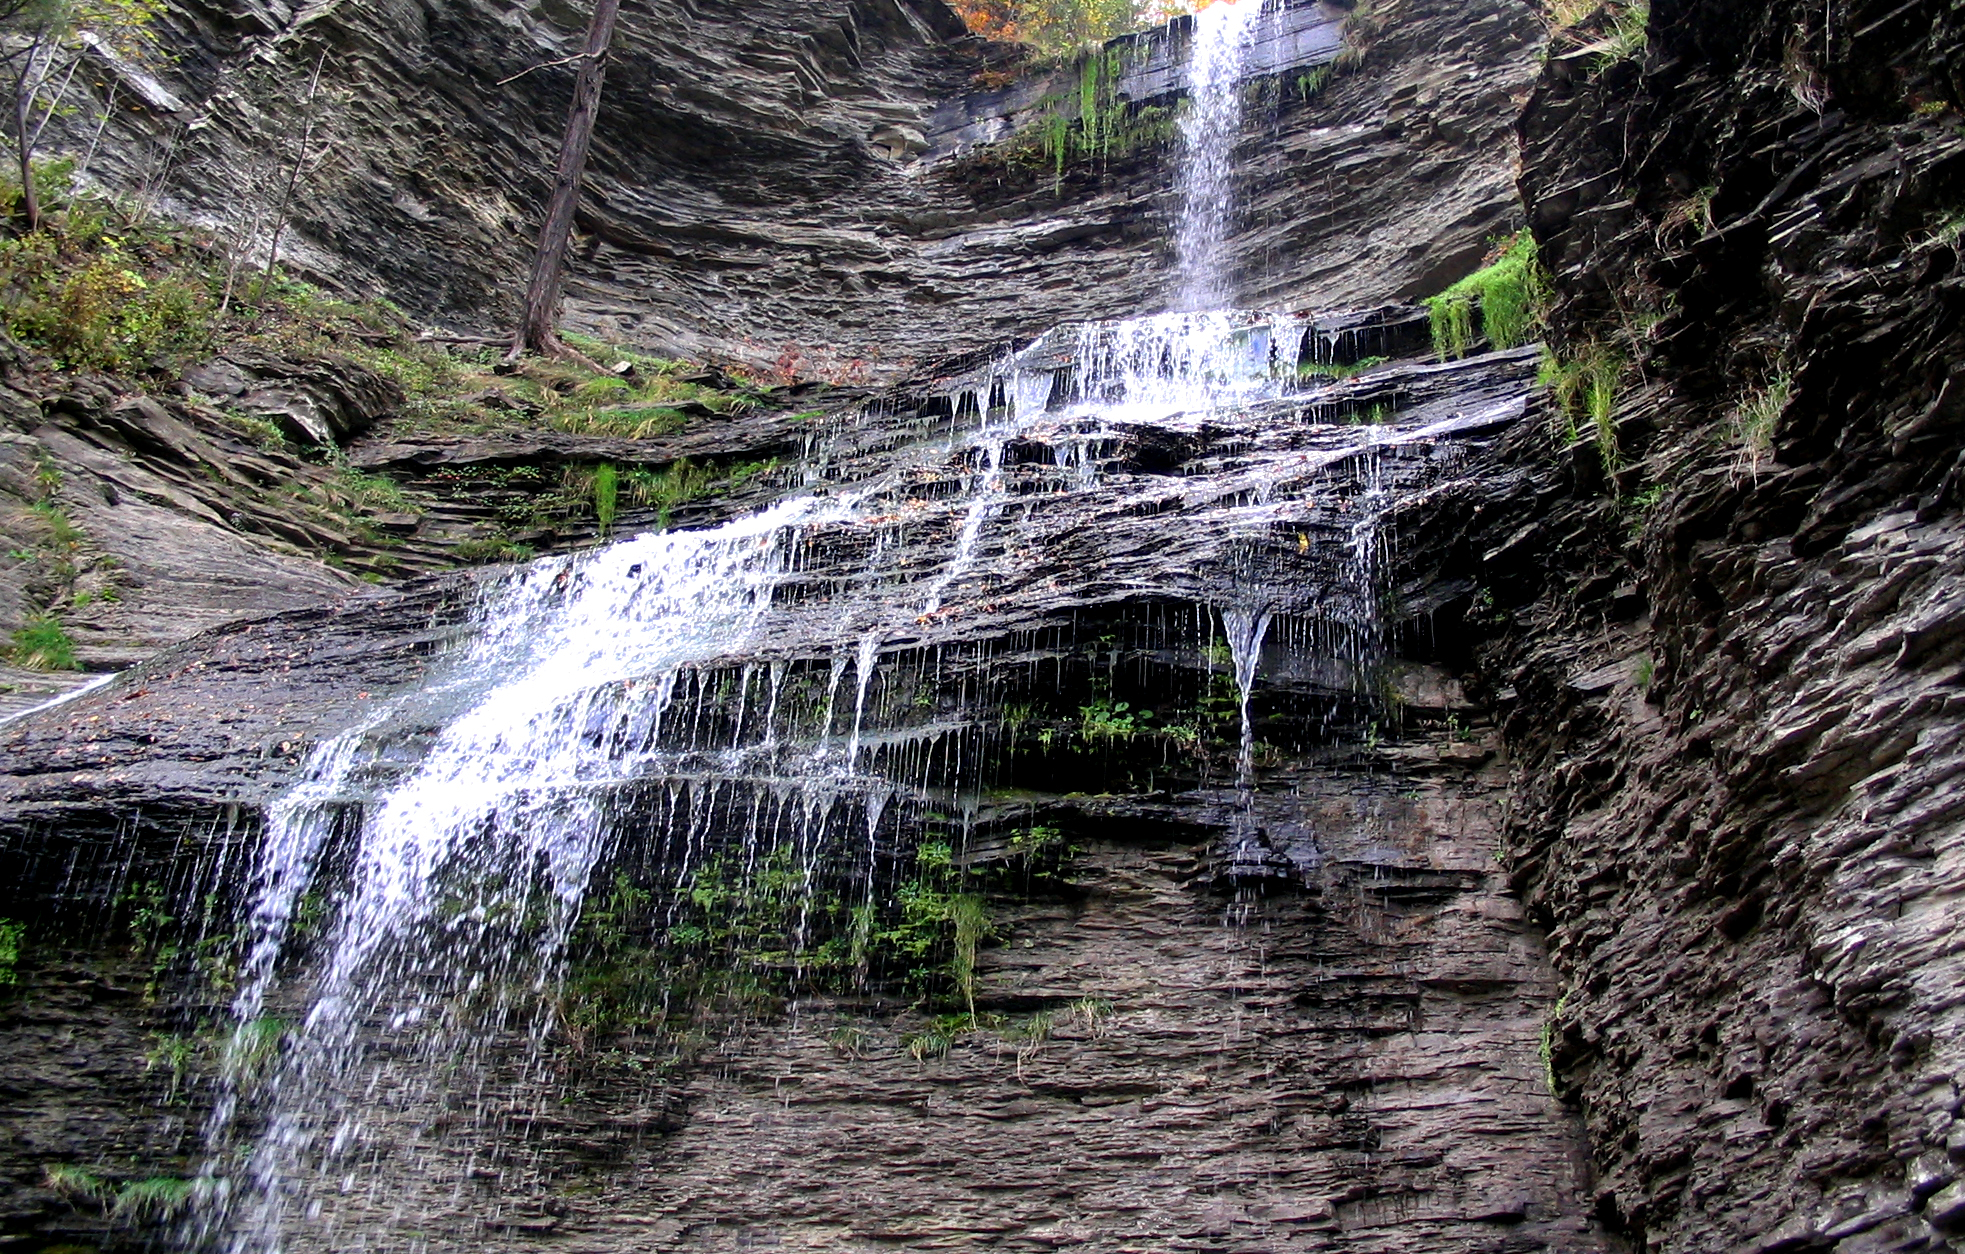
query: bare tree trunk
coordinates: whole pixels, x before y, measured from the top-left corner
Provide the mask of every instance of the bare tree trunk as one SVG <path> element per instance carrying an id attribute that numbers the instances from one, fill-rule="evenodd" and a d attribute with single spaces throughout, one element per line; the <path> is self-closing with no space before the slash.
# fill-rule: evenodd
<path id="1" fill-rule="evenodd" d="M 33 135 L 29 124 L 30 98 L 30 76 L 35 49 L 29 49 L 28 64 L 22 71 L 14 93 L 14 119 L 18 162 L 22 193 L 22 210 L 26 230 L 32 232 L 40 226 L 41 212 L 32 170 Z"/>
<path id="2" fill-rule="evenodd" d="M 549 201 L 539 235 L 536 255 L 510 355 L 515 358 L 527 351 L 554 353 L 563 351 L 556 333 L 565 259 L 602 90 L 606 58 L 619 8 L 619 0 L 595 0 Z"/>
<path id="3" fill-rule="evenodd" d="M 293 197 L 304 173 L 316 119 L 316 105 L 319 81 L 325 61 L 326 50 L 322 49 L 314 68 L 304 106 L 305 120 L 299 138 L 299 148 L 291 170 L 282 190 L 275 211 L 267 261 L 259 286 L 259 297 L 262 301 L 272 281 L 277 261 L 281 237 L 287 224 L 287 217 Z"/>

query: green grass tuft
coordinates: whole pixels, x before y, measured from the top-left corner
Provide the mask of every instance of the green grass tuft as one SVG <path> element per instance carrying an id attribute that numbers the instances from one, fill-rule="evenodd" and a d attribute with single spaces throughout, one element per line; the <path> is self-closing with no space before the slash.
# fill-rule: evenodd
<path id="1" fill-rule="evenodd" d="M 47 671 L 72 671 L 80 669 L 73 642 L 59 621 L 50 615 L 37 615 L 28 619 L 24 625 L 13 633 L 8 657 L 13 663 L 28 669 Z"/>
<path id="2" fill-rule="evenodd" d="M 1572 358 L 1564 359 L 1546 348 L 1543 353 L 1537 381 L 1550 390 L 1555 414 L 1561 423 L 1558 432 L 1570 445 L 1588 437 L 1595 445 L 1605 471 L 1615 471 L 1624 464 L 1613 419 L 1619 383 L 1627 364 L 1618 351 L 1597 341 L 1584 345 Z"/>
<path id="3" fill-rule="evenodd" d="M 151 1221 L 169 1218 L 187 1209 L 200 1191 L 199 1181 L 174 1177 L 157 1176 L 127 1183 L 117 1190 L 111 1208 L 113 1214 L 120 1218 L 141 1221 Z"/>
<path id="4" fill-rule="evenodd" d="M 44 1169 L 44 1182 L 47 1188 L 74 1202 L 104 1200 L 110 1193 L 109 1188 L 99 1175 L 84 1168 L 63 1164 L 49 1164 Z"/>
<path id="5" fill-rule="evenodd" d="M 1465 356 L 1474 341 L 1474 311 L 1479 309 L 1480 331 L 1494 349 L 1512 348 L 1530 341 L 1540 327 L 1547 288 L 1532 236 L 1524 230 L 1505 243 L 1494 261 L 1425 301 L 1430 314 L 1433 348 L 1442 361 Z"/>
<path id="6" fill-rule="evenodd" d="M 25 930 L 24 924 L 0 917 L 0 986 L 18 984 L 18 965 L 22 955 Z"/>
<path id="7" fill-rule="evenodd" d="M 1750 394 L 1734 411 L 1729 421 L 1729 435 L 1739 448 L 1747 470 L 1756 472 L 1771 454 L 1776 426 L 1792 398 L 1792 376 L 1784 370 L 1779 372 L 1763 387 Z"/>
<path id="8" fill-rule="evenodd" d="M 599 529 L 603 536 L 611 530 L 617 513 L 619 487 L 618 474 L 612 463 L 601 463 L 594 472 L 593 487 L 593 497 Z"/>

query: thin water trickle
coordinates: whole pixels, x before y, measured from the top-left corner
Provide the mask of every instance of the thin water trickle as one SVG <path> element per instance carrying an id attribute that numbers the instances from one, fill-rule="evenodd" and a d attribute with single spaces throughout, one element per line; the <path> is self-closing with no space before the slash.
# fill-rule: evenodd
<path id="1" fill-rule="evenodd" d="M 1251 696 L 1264 645 L 1275 615 L 1274 608 L 1264 605 L 1250 608 L 1234 607 L 1222 610 L 1222 618 L 1235 676 L 1239 706 L 1240 736 L 1237 764 L 1237 790 L 1242 808 L 1247 809 L 1250 803 L 1254 777 L 1254 738 L 1250 707 Z"/>

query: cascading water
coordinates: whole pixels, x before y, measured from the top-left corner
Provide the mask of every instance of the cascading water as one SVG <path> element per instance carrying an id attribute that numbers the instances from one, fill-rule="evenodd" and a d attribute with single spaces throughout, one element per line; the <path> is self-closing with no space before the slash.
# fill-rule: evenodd
<path id="1" fill-rule="evenodd" d="M 775 921 L 755 925 L 784 965 L 865 980 L 869 947 L 897 909 L 897 881 L 931 831 L 962 832 L 1006 724 L 992 639 L 1068 635 L 1074 618 L 1134 602 L 1179 608 L 1161 637 L 1188 672 L 1233 680 L 1235 809 L 1246 815 L 1257 779 L 1251 700 L 1266 644 L 1331 658 L 1311 690 L 1356 692 L 1373 629 L 1374 502 L 1356 467 L 1481 421 L 1444 410 L 1400 426 L 1348 425 L 1359 405 L 1318 400 L 1336 385 L 1298 373 L 1322 341 L 1306 317 L 1212 311 L 1063 327 L 952 389 L 947 436 L 917 440 L 863 474 L 818 442 L 803 493 L 710 531 L 637 536 L 589 554 L 537 561 L 482 589 L 474 641 L 423 687 L 313 752 L 304 776 L 270 812 L 256 870 L 225 1090 L 208 1126 L 210 1187 L 186 1240 L 237 1254 L 303 1249 L 436 1249 L 423 1229 L 487 1164 L 457 1161 L 446 1130 L 504 1118 L 543 1077 L 543 1042 L 581 1016 L 561 982 L 569 938 L 590 916 L 619 921 L 651 892 L 620 872 L 605 909 L 593 902 L 611 867 L 653 865 L 674 899 L 654 943 L 700 948 L 720 917 L 753 910 L 731 881 L 770 882 Z M 1182 308 L 1217 310 L 1239 106 L 1238 65 L 1259 5 L 1249 0 L 1204 9 L 1195 22 L 1178 247 Z M 1130 734 L 1149 716 L 1116 700 L 1111 666 L 1083 675 L 1082 736 Z M 1125 522 L 1172 511 L 1150 552 L 1127 543 Z M 1226 665 L 1205 656 L 1217 622 L 1227 635 Z M 1169 725 L 1168 744 L 1195 745 L 1198 727 Z M 1081 590 L 1061 595 L 1061 567 Z"/>
<path id="2" fill-rule="evenodd" d="M 1294 367 L 1308 324 L 1295 316 L 1204 314 L 1060 328 L 970 386 L 1005 402 L 954 442 L 929 442 L 860 485 L 803 496 L 709 531 L 637 536 L 589 554 L 538 561 L 485 588 L 474 643 L 434 682 L 315 751 L 304 780 L 273 808 L 254 877 L 250 954 L 233 1008 L 238 1027 L 227 1090 L 211 1120 L 213 1198 L 199 1215 L 197 1241 L 238 1253 L 381 1243 L 408 1210 L 389 1196 L 397 1178 L 433 1170 L 437 1149 L 418 1149 L 503 1039 L 537 1044 L 554 1025 L 561 956 L 596 872 L 629 838 L 676 846 L 681 886 L 731 850 L 750 867 L 784 849 L 790 879 L 809 888 L 832 877 L 842 898 L 872 909 L 898 824 L 947 787 L 974 787 L 983 705 L 927 720 L 896 712 L 881 671 L 923 651 L 925 636 L 986 600 L 999 614 L 1048 588 L 1032 557 L 1058 536 L 1096 537 L 1092 514 L 1050 519 L 1043 508 L 1126 516 L 1179 480 L 1114 471 L 1110 448 L 1142 431 L 1207 433 L 1237 415 L 1305 400 Z M 1222 606 L 1239 719 L 1235 780 L 1245 797 L 1253 776 L 1249 696 L 1271 622 L 1344 596 L 1342 577 L 1322 593 L 1268 570 L 1270 602 L 1241 606 L 1249 542 L 1303 512 L 1305 494 L 1354 461 L 1370 427 L 1297 425 L 1276 450 L 1232 442 L 1179 535 L 1203 547 L 1165 598 Z M 864 544 L 844 566 L 824 555 L 844 538 L 899 529 L 917 540 Z M 1046 490 L 1033 497 L 1012 453 L 1043 449 Z M 923 475 L 955 468 L 954 493 L 932 501 L 914 495 Z M 276 1018 L 290 1026 L 271 1061 L 255 1026 Z M 664 794 L 660 820 L 625 818 L 652 789 Z M 810 909 L 801 906 L 798 944 L 820 943 Z M 825 597 L 790 596 L 824 567 Z M 1381 437 L 1426 441 L 1426 427 Z"/>
<path id="3" fill-rule="evenodd" d="M 1262 11 L 1261 0 L 1223 1 L 1202 9 L 1195 17 L 1186 69 L 1190 100 L 1181 118 L 1182 160 L 1178 175 L 1179 213 L 1175 233 L 1176 257 L 1174 308 L 1189 311 L 1220 309 L 1235 303 L 1225 270 L 1223 253 L 1232 220 L 1234 149 L 1242 134 L 1242 67 L 1249 42 Z"/>

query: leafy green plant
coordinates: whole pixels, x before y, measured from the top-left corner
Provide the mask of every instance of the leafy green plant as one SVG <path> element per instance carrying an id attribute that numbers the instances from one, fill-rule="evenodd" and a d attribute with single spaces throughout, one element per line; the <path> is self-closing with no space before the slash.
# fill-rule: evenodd
<path id="1" fill-rule="evenodd" d="M 1145 731 L 1147 723 L 1156 716 L 1152 710 L 1133 710 L 1129 702 L 1121 701 L 1115 702 L 1103 698 L 1081 707 L 1080 735 L 1087 741 L 1112 740 L 1127 740 Z"/>
<path id="2" fill-rule="evenodd" d="M 1429 311 L 1434 352 L 1443 360 L 1464 357 L 1474 341 L 1473 316 L 1478 307 L 1481 333 L 1495 350 L 1526 344 L 1538 330 L 1547 296 L 1547 280 L 1541 269 L 1533 236 L 1524 230 L 1501 244 L 1491 262 L 1425 301 Z"/>
<path id="3" fill-rule="evenodd" d="M 953 955 L 950 962 L 950 971 L 972 1023 L 975 1015 L 976 966 L 980 941 L 991 931 L 986 907 L 982 899 L 974 894 L 959 894 L 950 898 L 948 904 L 948 919 L 952 927 Z"/>
<path id="4" fill-rule="evenodd" d="M 1554 1061 L 1555 1024 L 1564 1014 L 1569 1000 L 1566 992 L 1559 999 L 1542 1025 L 1538 1047 L 1538 1052 L 1549 1093 L 1553 1096 L 1561 1097 Z"/>
<path id="5" fill-rule="evenodd" d="M 1062 831 L 1055 826 L 1034 825 L 1011 834 L 1010 846 L 1013 853 L 1028 860 L 1036 860 L 1059 848 L 1063 842 Z"/>
<path id="6" fill-rule="evenodd" d="M 1307 101 L 1322 92 L 1335 75 L 1334 66 L 1324 65 L 1296 76 L 1293 85 L 1298 99 Z"/>
<path id="7" fill-rule="evenodd" d="M 145 1070 L 161 1069 L 167 1071 L 169 1076 L 167 1100 L 176 1094 L 201 1051 L 203 1045 L 197 1037 L 180 1034 L 153 1034 L 151 1047 L 144 1055 Z"/>

